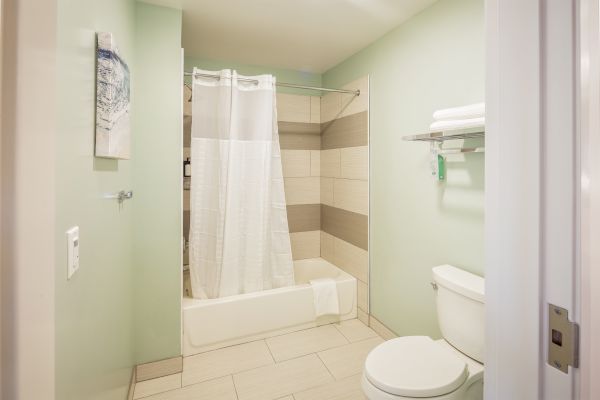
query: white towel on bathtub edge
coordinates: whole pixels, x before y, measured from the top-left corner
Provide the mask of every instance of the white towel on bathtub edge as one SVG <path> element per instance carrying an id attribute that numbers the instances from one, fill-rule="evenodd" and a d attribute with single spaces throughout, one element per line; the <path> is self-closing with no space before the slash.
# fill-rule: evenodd
<path id="1" fill-rule="evenodd" d="M 316 318 L 325 315 L 339 315 L 340 311 L 336 280 L 329 278 L 323 278 L 317 279 L 310 280 L 313 292 L 315 310 Z"/>

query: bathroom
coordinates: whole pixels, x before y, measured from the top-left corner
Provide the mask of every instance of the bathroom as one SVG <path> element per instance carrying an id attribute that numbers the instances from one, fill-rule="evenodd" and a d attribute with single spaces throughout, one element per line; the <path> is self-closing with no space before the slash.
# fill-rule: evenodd
<path id="1" fill-rule="evenodd" d="M 36 202 L 25 188 L 5 177 L 2 186 L 15 195 L 2 203 L 14 212 L 15 243 L 25 243 L 32 232 L 41 248 L 20 259 L 22 269 L 4 269 L 3 281 L 13 282 L 2 302 L 4 319 L 8 303 L 38 302 L 18 318 L 3 323 L 1 399 L 82 400 L 314 400 L 405 399 L 474 400 L 594 398 L 562 396 L 585 386 L 586 378 L 571 378 L 575 364 L 546 363 L 545 346 L 562 348 L 563 336 L 546 338 L 546 303 L 561 305 L 584 326 L 592 312 L 579 314 L 577 269 L 561 270 L 559 264 L 579 257 L 580 198 L 562 188 L 582 189 L 574 178 L 587 161 L 575 151 L 579 141 L 559 133 L 576 125 L 567 105 L 583 91 L 561 73 L 567 68 L 557 60 L 576 49 L 555 34 L 568 31 L 559 15 L 575 15 L 576 10 L 556 1 L 542 11 L 492 0 L 337 0 L 329 2 L 281 0 L 105 0 L 3 0 L 3 93 L 14 103 L 3 101 L 3 132 L 13 127 L 40 132 L 55 127 L 25 152 L 7 157 L 10 148 L 30 142 L 3 142 L 3 164 L 23 173 L 35 171 Z M 103 115 L 101 96 L 111 96 L 102 68 L 119 70 L 114 78 L 126 96 L 126 123 L 113 108 Z M 100 125 L 112 117 L 121 122 L 109 128 L 126 135 L 104 146 Z M 545 46 L 528 29 L 534 15 L 549 21 L 539 27 Z M 533 133 L 547 128 L 552 141 L 538 141 Z M 39 386 L 23 384 L 26 374 L 38 375 Z M 53 79 L 39 80 L 39 66 L 45 65 Z M 27 88 L 44 91 L 48 96 L 22 96 Z M 582 346 L 590 346 L 591 330 L 582 329 Z M 570 227 L 574 244 L 565 244 L 563 226 Z M 29 53 L 30 39 L 48 51 Z M 8 84 L 11 73 L 29 77 Z M 39 363 L 9 363 L 20 356 Z M 541 383 L 531 384 L 526 375 L 538 374 Z M 582 352 L 582 365 L 596 366 Z M 49 265 L 33 272 L 24 265 Z M 105 40 L 112 58 L 106 67 Z M 41 117 L 27 119 L 26 107 Z M 517 340 L 509 327 L 520 326 Z M 562 280 L 570 289 L 555 289 Z M 579 63 L 568 70 L 575 76 Z"/>

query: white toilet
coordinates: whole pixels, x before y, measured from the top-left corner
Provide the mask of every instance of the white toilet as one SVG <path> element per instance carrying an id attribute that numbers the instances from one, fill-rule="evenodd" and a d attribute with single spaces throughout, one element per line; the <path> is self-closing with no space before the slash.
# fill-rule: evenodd
<path id="1" fill-rule="evenodd" d="M 433 286 L 436 291 L 436 302 L 438 314 L 438 320 L 443 339 L 435 341 L 427 336 L 409 336 L 392 339 L 378 346 L 370 352 L 366 360 L 362 380 L 363 391 L 369 400 L 393 400 L 435 398 L 435 400 L 483 400 L 484 307 L 484 279 L 480 277 L 449 265 L 433 267 Z"/>

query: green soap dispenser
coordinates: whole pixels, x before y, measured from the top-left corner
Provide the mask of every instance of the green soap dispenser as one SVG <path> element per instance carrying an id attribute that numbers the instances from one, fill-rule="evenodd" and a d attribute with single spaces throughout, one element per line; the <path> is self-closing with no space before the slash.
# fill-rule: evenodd
<path id="1" fill-rule="evenodd" d="M 443 157 L 443 156 L 438 154 L 437 157 L 437 162 L 438 180 L 440 181 L 445 180 L 446 171 L 445 170 L 445 161 Z"/>

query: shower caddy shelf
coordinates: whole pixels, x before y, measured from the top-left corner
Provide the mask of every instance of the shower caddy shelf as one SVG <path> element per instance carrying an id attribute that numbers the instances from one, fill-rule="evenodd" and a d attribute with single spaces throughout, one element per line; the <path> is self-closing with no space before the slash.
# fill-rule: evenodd
<path id="1" fill-rule="evenodd" d="M 476 139 L 485 137 L 485 131 L 484 127 L 471 128 L 432 132 L 421 134 L 406 136 L 402 139 L 406 141 L 418 141 L 430 143 L 431 159 L 432 175 L 437 177 L 438 180 L 445 180 L 445 162 L 444 155 L 451 154 L 480 153 L 485 151 L 485 147 L 470 147 L 462 148 L 442 149 L 441 144 L 446 141 L 463 139 Z"/>

